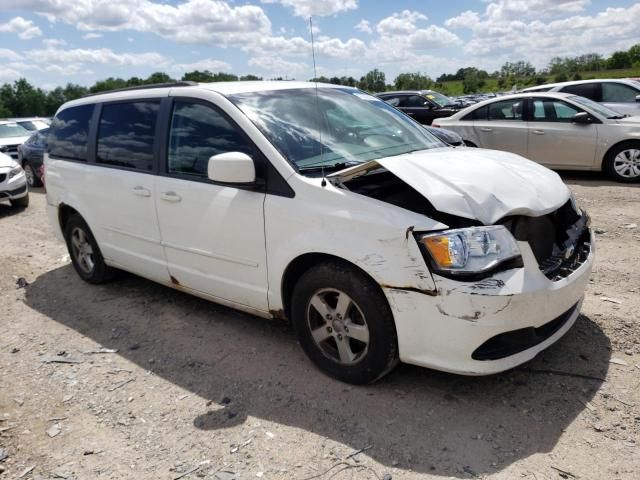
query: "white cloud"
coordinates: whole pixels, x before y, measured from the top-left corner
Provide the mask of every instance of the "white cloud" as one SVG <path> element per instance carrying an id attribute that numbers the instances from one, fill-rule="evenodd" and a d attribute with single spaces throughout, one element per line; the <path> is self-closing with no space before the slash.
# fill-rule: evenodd
<path id="1" fill-rule="evenodd" d="M 386 36 L 404 35 L 412 33 L 416 30 L 416 23 L 419 21 L 425 21 L 429 19 L 422 13 L 416 11 L 404 10 L 405 11 L 393 13 L 391 16 L 385 18 L 378 23 L 376 27 L 377 32 L 381 35 Z"/>
<path id="2" fill-rule="evenodd" d="M 1 59 L 9 61 L 17 61 L 21 59 L 21 55 L 20 55 L 14 51 L 6 48 L 0 48 L 0 59 Z M 0 67 L 0 71 L 2 70 Z"/>
<path id="3" fill-rule="evenodd" d="M 293 8 L 295 15 L 307 18 L 310 16 L 323 16 L 332 15 L 343 11 L 354 10 L 358 8 L 358 0 L 260 0 L 264 3 L 278 3 L 288 7 Z"/>
<path id="4" fill-rule="evenodd" d="M 368 20 L 362 19 L 354 28 L 362 32 L 372 34 L 373 30 Z"/>
<path id="5" fill-rule="evenodd" d="M 25 51 L 26 58 L 36 63 L 45 64 L 75 65 L 80 64 L 100 64 L 116 66 L 156 66 L 161 67 L 167 65 L 168 61 L 165 57 L 158 53 L 153 52 L 145 53 L 116 53 L 111 50 L 106 48 L 98 49 L 71 49 L 67 50 L 63 49 L 49 47 L 44 49 L 36 49 Z"/>
<path id="6" fill-rule="evenodd" d="M 12 19 L 8 22 L 0 26 L 0 32 L 4 32 L 17 33 L 19 37 L 24 40 L 28 40 L 42 35 L 41 29 L 35 25 L 33 21 L 25 19 L 19 16 Z"/>
<path id="7" fill-rule="evenodd" d="M 252 58 L 248 61 L 248 65 L 252 67 L 256 67 L 265 72 L 270 76 L 275 77 L 286 77 L 291 78 L 292 76 L 301 74 L 309 69 L 309 65 L 304 63 L 287 61 L 275 56 L 260 56 Z"/>
<path id="8" fill-rule="evenodd" d="M 51 22 L 62 22 L 76 26 L 80 30 L 89 32 L 98 31 L 116 31 L 129 30 L 152 33 L 183 43 L 205 43 L 216 42 L 219 46 L 232 45 L 242 45 L 250 36 L 270 34 L 271 24 L 265 13 L 259 6 L 251 5 L 232 6 L 229 2 L 218 0 L 186 0 L 176 5 L 148 0 L 2 0 L 0 8 L 28 10 L 44 16 Z"/>
<path id="9" fill-rule="evenodd" d="M 91 32 L 82 36 L 82 39 L 87 40 L 89 40 L 101 38 L 104 36 L 102 34 L 93 32 Z"/>
<path id="10" fill-rule="evenodd" d="M 65 40 L 61 39 L 43 39 L 42 42 L 46 47 L 55 47 L 64 46 L 68 43 Z"/>
<path id="11" fill-rule="evenodd" d="M 525 59 L 530 61 L 538 67 L 544 67 L 553 56 L 569 56 L 592 52 L 596 52 L 606 55 L 617 49 L 628 49 L 630 45 L 638 42 L 638 25 L 640 25 L 640 2 L 626 8 L 608 8 L 593 15 L 571 15 L 584 9 L 590 2 L 586 0 L 563 1 L 559 0 L 532 0 L 526 3 L 529 8 L 522 9 L 519 16 L 516 13 L 522 2 L 515 0 L 502 0 L 489 3 L 482 15 L 468 10 L 444 23 L 451 28 L 465 28 L 471 30 L 472 38 L 464 47 L 465 54 L 510 60 Z"/>

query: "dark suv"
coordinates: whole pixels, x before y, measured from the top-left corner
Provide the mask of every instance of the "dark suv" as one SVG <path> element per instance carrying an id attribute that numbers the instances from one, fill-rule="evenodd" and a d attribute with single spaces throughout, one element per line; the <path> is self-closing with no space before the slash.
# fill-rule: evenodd
<path id="1" fill-rule="evenodd" d="M 385 92 L 376 94 L 376 96 L 410 116 L 423 125 L 430 125 L 435 118 L 448 117 L 465 107 L 460 103 L 456 102 L 442 94 L 431 90 L 420 90 L 418 91 L 403 91 Z"/>

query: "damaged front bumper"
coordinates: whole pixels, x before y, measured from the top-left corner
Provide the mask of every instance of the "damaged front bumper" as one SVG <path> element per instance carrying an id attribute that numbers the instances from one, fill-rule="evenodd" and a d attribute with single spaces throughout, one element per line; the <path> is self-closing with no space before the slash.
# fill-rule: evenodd
<path id="1" fill-rule="evenodd" d="M 438 293 L 434 296 L 396 288 L 383 288 L 395 316 L 401 362 L 467 375 L 482 375 L 496 373 L 512 368 L 529 360 L 563 336 L 571 327 L 578 317 L 594 259 L 593 233 L 589 232 L 588 252 L 572 271 L 562 278 L 550 279 L 541 270 L 528 242 L 518 242 L 525 267 L 500 272 L 477 282 L 465 282 L 433 275 Z"/>

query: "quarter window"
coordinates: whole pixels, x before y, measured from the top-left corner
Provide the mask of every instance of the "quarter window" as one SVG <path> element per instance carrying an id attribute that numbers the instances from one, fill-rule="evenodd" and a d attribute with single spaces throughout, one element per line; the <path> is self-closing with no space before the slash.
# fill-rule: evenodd
<path id="1" fill-rule="evenodd" d="M 542 122 L 561 122 L 568 123 L 572 122 L 573 118 L 576 114 L 581 112 L 581 110 L 562 101 L 558 100 L 551 100 L 533 99 L 533 109 L 532 120 Z"/>
<path id="2" fill-rule="evenodd" d="M 104 104 L 99 125 L 97 149 L 97 162 L 102 164 L 125 167 L 145 171 L 153 170 L 154 143 L 159 101 L 140 101 L 139 102 Z"/>
<path id="3" fill-rule="evenodd" d="M 168 153 L 168 172 L 174 174 L 184 174 L 207 177 L 208 161 L 210 157 L 218 154 L 230 152 L 241 152 L 251 155 L 253 150 L 244 136 L 237 127 L 228 120 L 223 114 L 208 106 L 196 103 L 175 101 L 172 115 Z"/>
<path id="4" fill-rule="evenodd" d="M 48 138 L 49 154 L 54 157 L 79 161 L 87 161 L 88 151 L 88 141 L 91 118 L 93 114 L 94 104 L 68 108 L 60 112 L 53 120 L 49 131 Z"/>
<path id="5" fill-rule="evenodd" d="M 619 83 L 603 83 L 602 88 L 602 102 L 614 102 L 619 103 L 636 102 L 636 96 L 640 94 L 640 92 L 627 85 Z"/>
<path id="6" fill-rule="evenodd" d="M 472 121 L 477 120 L 481 121 L 484 120 L 488 120 L 488 106 L 484 106 L 474 110 L 461 119 L 467 121 Z"/>
<path id="7" fill-rule="evenodd" d="M 587 98 L 588 98 L 594 101 L 600 101 L 598 97 L 599 97 L 600 84 L 596 83 L 583 83 L 585 84 L 570 85 L 563 88 L 560 90 L 563 92 L 569 93 Z"/>
<path id="8" fill-rule="evenodd" d="M 515 121 L 522 120 L 522 115 L 523 99 L 515 99 L 511 100 L 499 101 L 488 105 L 488 110 L 489 120 L 513 120 Z"/>

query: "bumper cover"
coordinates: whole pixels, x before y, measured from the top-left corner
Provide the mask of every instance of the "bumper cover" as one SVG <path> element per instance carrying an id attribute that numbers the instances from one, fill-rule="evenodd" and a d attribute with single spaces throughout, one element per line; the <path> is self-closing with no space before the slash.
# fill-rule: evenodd
<path id="1" fill-rule="evenodd" d="M 526 242 L 519 242 L 525 268 L 504 271 L 477 282 L 461 282 L 433 275 L 437 286 L 437 296 L 432 296 L 399 289 L 384 289 L 394 314 L 398 337 L 400 358 L 403 362 L 450 372 L 471 375 L 480 375 L 496 373 L 512 368 L 529 360 L 563 336 L 575 322 L 579 314 L 594 259 L 594 244 L 591 232 L 591 248 L 586 260 L 567 277 L 554 281 L 549 279 L 541 271 L 530 247 Z M 495 338 L 503 338 L 508 332 L 526 330 L 535 336 L 529 344 L 521 343 L 519 348 L 480 359 L 475 352 Z"/>

